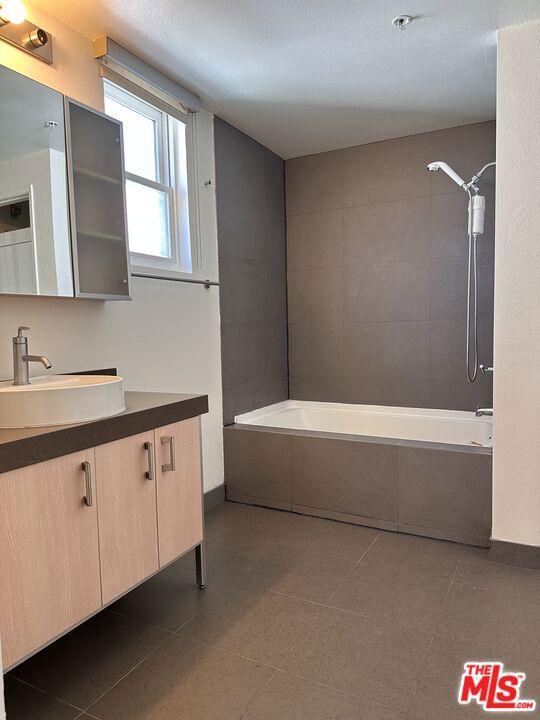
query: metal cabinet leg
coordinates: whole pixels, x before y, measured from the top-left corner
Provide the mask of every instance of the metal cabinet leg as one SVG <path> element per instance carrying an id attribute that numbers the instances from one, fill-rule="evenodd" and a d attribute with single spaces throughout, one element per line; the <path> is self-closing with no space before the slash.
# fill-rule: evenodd
<path id="1" fill-rule="evenodd" d="M 195 548 L 196 560 L 196 573 L 197 583 L 200 589 L 204 589 L 206 586 L 206 563 L 205 542 L 204 540 Z"/>

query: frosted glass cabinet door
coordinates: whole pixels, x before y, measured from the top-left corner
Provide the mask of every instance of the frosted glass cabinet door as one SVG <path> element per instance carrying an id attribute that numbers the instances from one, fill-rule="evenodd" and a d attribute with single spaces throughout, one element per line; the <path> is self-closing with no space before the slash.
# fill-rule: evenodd
<path id="1" fill-rule="evenodd" d="M 101 299 L 130 299 L 129 268 L 125 208 L 125 187 L 121 123 L 113 119 L 67 98 L 66 105 L 71 203 L 75 288 L 77 297 Z"/>

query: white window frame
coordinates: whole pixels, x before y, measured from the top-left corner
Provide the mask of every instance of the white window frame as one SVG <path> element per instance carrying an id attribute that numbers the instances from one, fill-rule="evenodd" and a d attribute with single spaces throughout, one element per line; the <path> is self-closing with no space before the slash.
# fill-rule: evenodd
<path id="1" fill-rule="evenodd" d="M 156 122 L 157 167 L 156 169 L 157 181 L 125 171 L 126 181 L 131 181 L 160 191 L 168 196 L 168 228 L 170 247 L 170 258 L 136 252 L 130 250 L 131 274 L 170 278 L 192 278 L 198 269 L 200 253 L 197 228 L 195 169 L 195 139 L 193 113 L 187 114 L 185 122 L 169 114 L 109 80 L 104 78 L 105 95 L 129 108 L 150 118 Z M 185 124 L 186 142 L 186 177 L 179 181 L 178 150 L 176 139 L 175 123 Z M 180 182 L 184 187 L 184 193 L 181 190 Z"/>

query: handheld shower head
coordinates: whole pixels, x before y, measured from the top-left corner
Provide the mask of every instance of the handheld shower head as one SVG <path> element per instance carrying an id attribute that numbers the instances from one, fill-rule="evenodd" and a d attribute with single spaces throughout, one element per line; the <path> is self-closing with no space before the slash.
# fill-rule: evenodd
<path id="1" fill-rule="evenodd" d="M 435 162 L 431 163 L 427 166 L 427 170 L 431 172 L 437 172 L 442 169 L 453 181 L 461 187 L 466 190 L 466 183 L 447 163 L 440 161 Z"/>

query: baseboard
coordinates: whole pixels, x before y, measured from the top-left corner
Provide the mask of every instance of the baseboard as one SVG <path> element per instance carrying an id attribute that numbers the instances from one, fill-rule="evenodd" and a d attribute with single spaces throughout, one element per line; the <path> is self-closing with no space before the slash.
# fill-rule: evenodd
<path id="1" fill-rule="evenodd" d="M 343 512 L 321 509 L 307 506 L 292 504 L 292 511 L 299 514 L 323 518 L 352 524 L 395 532 L 399 529 L 397 523 L 393 521 L 368 517 Z"/>
<path id="2" fill-rule="evenodd" d="M 533 569 L 540 570 L 540 546 L 536 546 L 526 545 L 497 540 L 492 540 L 489 555 L 489 559 L 494 562 L 515 565 Z"/>
<path id="3" fill-rule="evenodd" d="M 487 548 L 491 545 L 489 538 L 465 533 L 419 526 L 409 525 L 410 524 L 398 523 L 398 531 L 402 533 L 409 534 L 457 543 L 476 547 Z"/>
<path id="4" fill-rule="evenodd" d="M 290 511 L 291 507 L 290 503 L 251 496 L 231 492 L 227 490 L 226 497 L 227 501 L 240 503 L 280 510 Z"/>
<path id="5" fill-rule="evenodd" d="M 222 484 L 205 493 L 204 494 L 204 505 L 205 513 L 225 502 L 225 486 L 226 485 Z"/>

